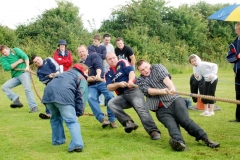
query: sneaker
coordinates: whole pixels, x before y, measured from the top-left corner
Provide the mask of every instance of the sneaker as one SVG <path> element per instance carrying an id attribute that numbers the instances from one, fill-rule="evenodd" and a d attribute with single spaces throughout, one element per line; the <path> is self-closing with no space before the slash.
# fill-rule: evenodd
<path id="1" fill-rule="evenodd" d="M 160 133 L 156 131 L 153 131 L 150 135 L 152 140 L 157 140 L 161 138 Z"/>
<path id="2" fill-rule="evenodd" d="M 136 130 L 138 127 L 139 126 L 131 121 L 127 121 L 126 123 L 125 130 L 126 133 L 130 133 L 133 131 L 131 130 Z"/>
<path id="3" fill-rule="evenodd" d="M 14 101 L 15 102 L 11 104 L 10 107 L 13 108 L 19 108 L 23 107 L 23 104 L 20 102 L 19 97 Z"/>
<path id="4" fill-rule="evenodd" d="M 204 116 L 211 116 L 215 115 L 214 112 L 209 112 Z"/>
<path id="5" fill-rule="evenodd" d="M 216 148 L 220 146 L 221 145 L 217 142 L 214 142 L 207 138 L 204 140 L 203 141 L 208 147 L 212 148 Z"/>
<path id="6" fill-rule="evenodd" d="M 50 115 L 49 114 L 41 113 L 40 112 L 39 117 L 42 119 L 50 119 Z"/>
<path id="7" fill-rule="evenodd" d="M 169 143 L 173 150 L 177 151 L 181 151 L 188 150 L 185 144 L 177 141 L 178 140 L 172 139 L 171 140 L 170 138 Z"/>
<path id="8" fill-rule="evenodd" d="M 32 108 L 31 108 L 29 112 L 30 113 L 38 112 L 39 111 L 37 106 Z"/>
<path id="9" fill-rule="evenodd" d="M 114 122 L 110 122 L 110 126 L 113 128 L 118 128 L 117 124 Z"/>
<path id="10" fill-rule="evenodd" d="M 209 112 L 208 111 L 205 111 L 199 115 L 203 116 L 206 116 Z"/>
<path id="11" fill-rule="evenodd" d="M 111 123 L 109 121 L 104 118 L 103 117 L 102 124 L 102 128 L 108 127 L 107 126 Z"/>
<path id="12" fill-rule="evenodd" d="M 74 149 L 67 152 L 82 152 L 82 148 L 76 148 Z"/>

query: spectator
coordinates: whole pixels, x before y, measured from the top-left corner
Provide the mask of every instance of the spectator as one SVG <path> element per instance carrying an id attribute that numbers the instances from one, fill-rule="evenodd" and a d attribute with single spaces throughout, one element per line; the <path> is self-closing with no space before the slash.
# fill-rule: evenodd
<path id="1" fill-rule="evenodd" d="M 72 65 L 73 61 L 73 59 L 71 51 L 67 50 L 67 44 L 66 40 L 59 40 L 58 44 L 58 48 L 54 53 L 54 59 L 60 66 L 60 72 L 66 71 L 70 69 Z M 63 70 L 61 69 L 62 67 L 63 69 Z"/>
<path id="2" fill-rule="evenodd" d="M 106 49 L 105 45 L 102 45 L 100 44 L 101 40 L 101 36 L 98 34 L 96 34 L 93 38 L 93 44 L 89 46 L 88 47 L 88 52 L 91 53 L 98 54 L 102 59 L 102 60 L 103 65 L 106 57 Z M 99 105 L 104 105 L 104 99 L 102 93 L 99 97 Z M 105 75 L 104 69 L 103 72 Z"/>
<path id="3" fill-rule="evenodd" d="M 125 59 L 129 61 L 131 65 L 135 67 L 135 65 L 136 59 L 133 51 L 130 46 L 125 45 L 123 39 L 120 37 L 116 39 L 116 45 L 117 47 L 115 48 L 115 52 L 119 60 L 120 59 Z"/>
<path id="4" fill-rule="evenodd" d="M 203 77 L 200 81 L 196 80 L 196 77 L 195 79 L 194 74 L 192 74 L 190 78 L 190 89 L 191 93 L 198 94 L 198 93 L 203 94 L 204 85 L 204 81 Z M 196 97 L 192 97 L 193 102 L 197 103 L 195 102 L 197 102 L 197 98 Z"/>
<path id="5" fill-rule="evenodd" d="M 237 38 L 229 45 L 229 49 L 228 54 L 226 57 L 226 58 L 229 63 L 233 63 L 234 65 L 233 69 L 235 78 L 235 85 L 236 99 L 239 100 L 240 100 L 240 22 L 238 22 L 235 26 L 235 31 L 237 35 Z M 236 106 L 235 119 L 229 121 L 232 122 L 240 122 L 240 106 L 238 103 Z"/>
<path id="6" fill-rule="evenodd" d="M 217 77 L 218 68 L 217 64 L 208 62 L 202 62 L 200 58 L 197 55 L 193 54 L 189 56 L 189 61 L 193 66 L 194 78 L 195 76 L 196 80 L 201 81 L 202 78 L 204 78 L 204 86 L 203 93 L 204 95 L 215 96 L 216 87 L 218 82 L 218 75 Z M 208 116 L 213 116 L 214 114 L 214 105 L 215 101 L 213 100 L 202 99 L 202 101 L 204 105 L 205 111 L 199 115 Z"/>
<path id="7" fill-rule="evenodd" d="M 106 58 L 106 47 L 102 45 L 100 45 L 101 38 L 102 37 L 98 34 L 94 36 L 93 39 L 93 44 L 89 46 L 88 45 L 88 50 L 89 54 L 92 53 L 98 54 L 101 58 L 103 60 L 107 59 Z"/>
<path id="8" fill-rule="evenodd" d="M 111 43 L 111 36 L 108 34 L 104 34 L 103 37 L 103 43 L 100 44 L 106 47 L 106 53 L 113 52 L 115 52 L 114 49 L 113 45 Z M 108 69 L 109 69 L 109 65 L 105 59 L 103 62 L 104 72 L 104 74 L 107 73 Z"/>

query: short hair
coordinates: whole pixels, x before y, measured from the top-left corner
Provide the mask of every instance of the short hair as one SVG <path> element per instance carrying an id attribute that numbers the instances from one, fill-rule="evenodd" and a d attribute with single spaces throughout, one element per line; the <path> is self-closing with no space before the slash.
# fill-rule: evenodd
<path id="1" fill-rule="evenodd" d="M 30 59 L 30 64 L 31 64 L 35 63 L 33 62 L 36 57 L 41 57 L 37 55 L 32 55 Z"/>
<path id="2" fill-rule="evenodd" d="M 116 39 L 116 43 L 117 42 L 122 40 L 123 42 L 123 38 L 119 37 Z"/>
<path id="3" fill-rule="evenodd" d="M 235 30 L 239 25 L 240 27 L 240 22 L 239 22 L 235 25 Z"/>
<path id="4" fill-rule="evenodd" d="M 1 53 L 4 49 L 9 48 L 5 45 L 0 45 L 0 51 Z"/>
<path id="5" fill-rule="evenodd" d="M 137 70 L 138 68 L 138 67 L 142 65 L 144 62 L 149 63 L 145 60 L 141 59 L 136 63 Z"/>
<path id="6" fill-rule="evenodd" d="M 96 34 L 93 38 L 93 39 L 101 41 L 99 40 L 101 40 L 101 36 L 98 34 Z"/>
<path id="7" fill-rule="evenodd" d="M 103 39 L 106 37 L 111 37 L 110 34 L 107 33 L 103 35 Z"/>
<path id="8" fill-rule="evenodd" d="M 1 53 L 4 49 L 8 49 L 9 48 L 11 52 L 15 53 L 15 51 L 7 46 L 5 45 L 0 45 L 0 51 Z"/>
<path id="9" fill-rule="evenodd" d="M 88 75 L 90 75 L 90 70 L 88 66 L 83 63 L 80 63 L 78 64 L 82 66 L 84 71 L 88 70 Z"/>
<path id="10" fill-rule="evenodd" d="M 189 56 L 189 63 L 191 63 L 191 60 L 197 57 L 196 56 L 196 55 L 193 54 Z"/>
<path id="11" fill-rule="evenodd" d="M 83 44 L 79 45 L 77 48 L 83 47 L 87 50 L 88 50 L 87 46 Z"/>

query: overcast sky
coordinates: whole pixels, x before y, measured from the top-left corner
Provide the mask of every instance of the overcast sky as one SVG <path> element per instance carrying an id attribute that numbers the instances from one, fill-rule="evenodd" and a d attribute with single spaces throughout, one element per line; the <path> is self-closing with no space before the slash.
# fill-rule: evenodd
<path id="1" fill-rule="evenodd" d="M 57 7 L 55 0 L 1 0 L 0 15 L 0 24 L 7 26 L 10 28 L 15 29 L 17 25 L 25 23 L 41 14 L 46 10 Z M 80 8 L 80 15 L 82 15 L 82 18 L 85 28 L 90 29 L 87 21 L 94 19 L 96 25 L 95 26 L 97 30 L 101 26 L 101 22 L 105 19 L 108 19 L 111 13 L 112 9 L 119 5 L 124 5 L 132 0 L 67 0 Z M 199 0 L 169 0 L 169 5 L 177 7 L 181 4 L 193 4 L 199 2 Z M 237 0 L 204 0 L 205 2 L 213 4 L 218 3 L 228 3 L 232 4 L 237 3 Z"/>

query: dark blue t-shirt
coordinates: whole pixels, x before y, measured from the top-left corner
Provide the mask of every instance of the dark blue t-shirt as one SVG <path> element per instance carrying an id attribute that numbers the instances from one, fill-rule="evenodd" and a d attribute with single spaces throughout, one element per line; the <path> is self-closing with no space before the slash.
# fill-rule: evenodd
<path id="1" fill-rule="evenodd" d="M 111 84 L 117 82 L 121 82 L 123 81 L 128 82 L 129 80 L 129 73 L 134 70 L 133 66 L 126 60 L 122 59 L 123 60 L 119 60 L 118 65 L 117 63 L 116 67 L 110 67 L 108 72 L 105 74 L 106 84 L 106 85 Z M 115 91 L 117 95 L 119 95 L 123 93 L 124 91 L 130 89 L 127 87 L 123 88 L 119 88 Z M 135 81 L 136 83 L 136 78 Z"/>

